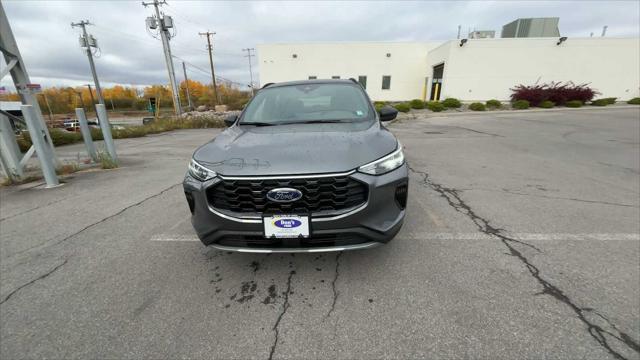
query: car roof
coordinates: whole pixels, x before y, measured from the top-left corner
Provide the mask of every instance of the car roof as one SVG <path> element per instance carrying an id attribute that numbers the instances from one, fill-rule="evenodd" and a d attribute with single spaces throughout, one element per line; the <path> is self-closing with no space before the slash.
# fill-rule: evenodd
<path id="1" fill-rule="evenodd" d="M 310 80 L 302 80 L 273 83 L 267 84 L 262 88 L 266 87 L 271 88 L 285 86 L 290 86 L 310 84 L 348 84 L 352 85 L 356 83 L 350 79 L 314 79 Z"/>

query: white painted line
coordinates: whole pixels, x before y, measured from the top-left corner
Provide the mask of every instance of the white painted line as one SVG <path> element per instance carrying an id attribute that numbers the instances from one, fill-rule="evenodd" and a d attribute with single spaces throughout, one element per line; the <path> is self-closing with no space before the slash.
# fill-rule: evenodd
<path id="1" fill-rule="evenodd" d="M 640 241 L 640 234 L 636 233 L 556 233 L 521 233 L 511 234 L 505 233 L 510 238 L 522 241 Z M 458 240 L 462 241 L 475 240 L 485 240 L 496 239 L 496 237 L 483 233 L 426 233 L 413 233 L 401 234 L 396 238 L 401 238 L 424 241 L 435 240 Z M 159 234 L 153 236 L 149 241 L 164 242 L 200 242 L 199 238 L 195 235 L 191 234 Z"/>
<path id="2" fill-rule="evenodd" d="M 636 233 L 518 233 L 512 234 L 505 231 L 504 235 L 515 240 L 526 241 L 582 241 L 640 241 L 640 234 Z M 497 237 L 482 233 L 410 233 L 399 235 L 402 237 L 419 240 L 481 240 L 494 239 Z"/>

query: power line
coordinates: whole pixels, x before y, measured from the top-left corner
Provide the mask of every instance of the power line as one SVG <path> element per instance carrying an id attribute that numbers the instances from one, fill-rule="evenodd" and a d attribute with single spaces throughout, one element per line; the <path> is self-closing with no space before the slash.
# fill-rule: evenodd
<path id="1" fill-rule="evenodd" d="M 175 7 L 168 4 L 166 4 L 170 9 L 169 11 L 174 13 L 175 16 L 181 17 L 188 22 L 199 28 L 208 27 L 194 20 L 180 11 Z"/>
<path id="2" fill-rule="evenodd" d="M 178 56 L 175 55 L 171 55 L 175 58 L 186 63 L 186 64 L 194 69 L 199 71 L 202 73 L 208 75 L 206 76 L 211 76 L 211 74 L 210 70 L 203 69 L 203 68 L 196 65 Z M 244 87 L 245 86 L 249 84 L 234 81 L 227 78 L 216 75 L 216 79 L 217 79 L 240 86 Z"/>

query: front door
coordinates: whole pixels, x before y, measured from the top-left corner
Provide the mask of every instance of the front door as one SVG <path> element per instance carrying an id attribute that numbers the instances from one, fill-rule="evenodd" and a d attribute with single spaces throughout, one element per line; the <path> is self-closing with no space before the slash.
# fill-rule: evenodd
<path id="1" fill-rule="evenodd" d="M 442 91 L 442 83 L 444 68 L 444 63 L 433 67 L 433 78 L 432 82 L 430 100 L 434 101 L 438 101 L 440 99 L 440 95 Z"/>

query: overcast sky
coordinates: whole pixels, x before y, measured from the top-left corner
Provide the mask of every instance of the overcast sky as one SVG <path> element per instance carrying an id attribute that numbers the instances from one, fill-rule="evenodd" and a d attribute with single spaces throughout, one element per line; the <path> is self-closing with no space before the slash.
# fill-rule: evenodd
<path id="1" fill-rule="evenodd" d="M 604 25 L 608 25 L 607 37 L 640 37 L 640 1 L 506 1 L 412 2 L 408 1 L 344 2 L 261 2 L 185 1 L 169 0 L 162 10 L 173 17 L 177 33 L 171 42 L 173 54 L 191 64 L 187 67 L 189 78 L 208 82 L 207 70 L 209 65 L 204 38 L 197 33 L 208 30 L 218 32 L 214 37 L 216 75 L 242 83 L 249 83 L 248 62 L 241 50 L 261 43 L 284 42 L 351 41 L 409 41 L 448 40 L 456 37 L 458 24 L 462 25 L 463 35 L 470 29 L 496 30 L 499 37 L 501 26 L 519 17 L 560 17 L 560 35 L 571 37 L 588 37 L 592 31 L 598 37 Z M 163 84 L 168 83 L 161 42 L 153 38 L 145 28 L 145 18 L 152 14 L 152 7 L 144 8 L 139 1 L 45 1 L 1 0 L 6 11 L 32 81 L 46 86 L 61 85 L 80 85 L 91 81 L 88 63 L 78 44 L 79 28 L 71 28 L 70 24 L 86 18 L 96 25 L 87 28 L 99 41 L 101 56 L 96 61 L 97 70 L 104 87 L 116 84 L 132 85 Z M 183 79 L 180 59 L 175 60 L 178 79 Z M 1 83 L 13 87 L 8 75 Z M 254 60 L 254 71 L 258 73 L 258 63 Z"/>

